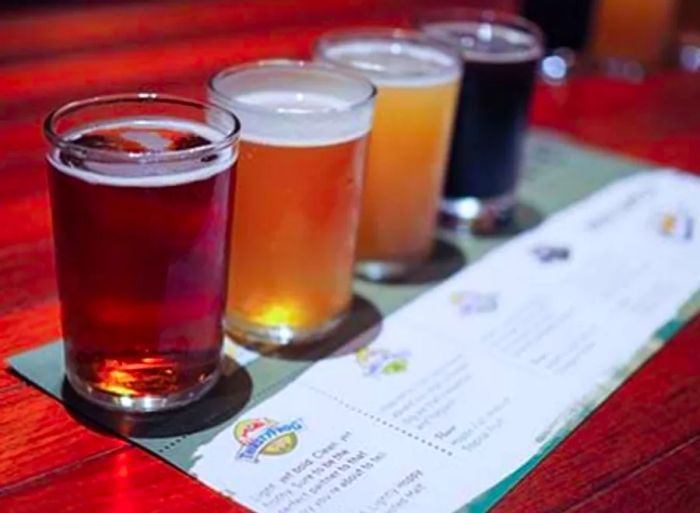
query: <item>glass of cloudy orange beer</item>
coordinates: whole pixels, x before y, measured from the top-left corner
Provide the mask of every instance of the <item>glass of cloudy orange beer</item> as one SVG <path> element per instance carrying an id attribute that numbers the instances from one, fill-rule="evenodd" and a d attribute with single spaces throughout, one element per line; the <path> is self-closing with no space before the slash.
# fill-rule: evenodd
<path id="1" fill-rule="evenodd" d="M 433 245 L 437 214 L 442 190 L 461 75 L 461 60 L 453 51 L 430 40 L 417 31 L 389 29 L 339 31 L 325 34 L 316 45 L 316 58 L 342 68 L 361 72 L 378 87 L 374 126 L 371 136 L 359 231 L 356 269 L 360 275 L 371 280 L 398 279 L 428 258 Z"/>
<path id="2" fill-rule="evenodd" d="M 371 129 L 375 89 L 364 77 L 325 65 L 301 61 L 269 60 L 231 67 L 215 75 L 209 82 L 209 98 L 237 113 L 243 126 L 242 130 L 229 277 L 229 292 L 225 322 L 227 329 L 235 339 L 248 344 L 286 344 L 317 339 L 337 325 L 349 307 L 352 295 L 352 274 L 368 133 Z"/>

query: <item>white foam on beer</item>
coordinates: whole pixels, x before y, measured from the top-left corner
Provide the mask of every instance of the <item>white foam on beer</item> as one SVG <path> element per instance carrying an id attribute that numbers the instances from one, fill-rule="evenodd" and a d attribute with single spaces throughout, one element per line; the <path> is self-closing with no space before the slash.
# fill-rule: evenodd
<path id="1" fill-rule="evenodd" d="M 379 86 L 414 87 L 427 87 L 457 80 L 461 72 L 460 64 L 454 55 L 430 46 L 397 39 L 370 39 L 336 42 L 324 49 L 323 58 L 337 64 L 349 67 L 364 74 Z"/>
<path id="2" fill-rule="evenodd" d="M 507 63 L 522 62 L 537 59 L 542 55 L 542 45 L 536 37 L 525 30 L 489 22 L 465 21 L 446 21 L 425 24 L 422 28 L 428 35 L 446 43 L 458 46 L 464 59 L 472 61 L 488 63 Z"/>
<path id="3" fill-rule="evenodd" d="M 229 106 L 241 120 L 242 125 L 241 140 L 276 146 L 312 147 L 333 145 L 357 139 L 367 134 L 371 127 L 372 108 L 370 103 L 353 107 L 353 101 L 336 96 L 318 92 L 296 91 L 289 89 L 285 90 L 277 89 L 238 93 L 234 96 Z"/>
<path id="4" fill-rule="evenodd" d="M 102 162 L 86 159 L 77 167 L 66 164 L 60 160 L 61 149 L 55 149 L 48 154 L 47 158 L 51 165 L 63 173 L 92 184 L 125 187 L 163 187 L 186 184 L 207 179 L 230 168 L 238 157 L 231 148 L 226 148 L 216 153 L 218 159 L 211 163 L 202 163 L 200 168 L 190 159 L 155 162 L 150 161 L 138 162 Z M 64 138 L 72 140 L 99 130 L 122 129 L 122 136 L 129 134 L 126 138 L 140 143 L 150 150 L 149 155 L 157 155 L 159 150 L 164 150 L 167 141 L 153 132 L 147 132 L 142 129 L 169 130 L 187 134 L 194 134 L 213 142 L 221 140 L 224 134 L 205 124 L 162 117 L 147 119 L 143 118 L 123 119 L 116 122 L 89 125 L 65 134 Z M 129 133 L 129 128 L 140 129 Z"/>

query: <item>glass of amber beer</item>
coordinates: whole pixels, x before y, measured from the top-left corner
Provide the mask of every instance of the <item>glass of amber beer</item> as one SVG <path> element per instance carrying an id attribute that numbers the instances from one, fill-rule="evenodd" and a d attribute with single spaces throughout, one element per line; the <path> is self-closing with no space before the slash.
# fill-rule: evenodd
<path id="1" fill-rule="evenodd" d="M 398 279 L 428 258 L 433 245 L 437 216 L 446 167 L 461 74 L 461 58 L 451 50 L 431 41 L 419 32 L 389 28 L 340 31 L 325 34 L 316 45 L 316 58 L 338 66 L 364 73 L 378 88 L 374 126 L 371 134 L 367 170 L 360 221 L 356 271 L 362 276 L 371 280 Z"/>
<path id="2" fill-rule="evenodd" d="M 352 293 L 352 275 L 367 138 L 371 125 L 375 92 L 373 85 L 361 76 L 337 70 L 325 65 L 300 61 L 272 60 L 240 65 L 221 71 L 209 81 L 210 98 L 232 110 L 242 120 L 241 153 L 235 206 L 226 323 L 227 330 L 240 342 L 257 345 L 279 345 L 316 340 L 337 325 L 350 305 Z"/>
<path id="3" fill-rule="evenodd" d="M 98 97 L 67 104 L 52 112 L 45 121 L 44 132 L 51 146 L 47 157 L 67 379 L 74 389 L 85 398 L 107 408 L 139 413 L 178 407 L 204 394 L 218 378 L 222 346 L 222 319 L 225 301 L 231 203 L 240 123 L 231 113 L 213 105 L 162 95 L 143 93 Z"/>
<path id="4" fill-rule="evenodd" d="M 678 0 L 599 0 L 596 5 L 591 38 L 591 52 L 595 60 L 601 64 L 604 70 L 612 74 L 634 79 L 640 78 L 645 71 L 658 66 L 663 63 L 673 40 L 673 34 L 678 21 Z"/>

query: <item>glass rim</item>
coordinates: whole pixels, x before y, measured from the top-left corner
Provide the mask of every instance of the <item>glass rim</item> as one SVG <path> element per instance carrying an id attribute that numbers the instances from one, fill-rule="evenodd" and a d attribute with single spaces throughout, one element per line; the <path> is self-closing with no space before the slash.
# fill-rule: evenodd
<path id="1" fill-rule="evenodd" d="M 174 95 L 151 92 L 135 92 L 93 96 L 88 98 L 68 102 L 52 110 L 46 117 L 43 124 L 43 131 L 46 138 L 52 145 L 60 150 L 65 150 L 78 153 L 82 152 L 97 160 L 146 163 L 195 159 L 201 155 L 221 151 L 232 145 L 239 139 L 241 130 L 241 123 L 237 116 L 223 107 L 210 102 L 196 100 Z M 221 138 L 204 145 L 178 150 L 152 151 L 137 152 L 106 148 L 96 148 L 78 143 L 65 137 L 57 132 L 56 127 L 58 120 L 65 116 L 79 111 L 85 108 L 123 103 L 132 103 L 136 104 L 145 102 L 167 104 L 196 108 L 202 111 L 213 109 L 229 118 L 232 122 L 232 129 L 222 134 Z M 216 131 L 215 127 L 209 127 Z"/>
<path id="2" fill-rule="evenodd" d="M 418 10 L 411 15 L 412 24 L 423 32 L 426 25 L 437 23 L 456 23 L 464 21 L 479 21 L 505 25 L 522 29 L 534 37 L 540 56 L 544 53 L 545 36 L 540 27 L 535 23 L 518 14 L 496 9 L 481 9 L 473 7 L 445 6 L 446 7 L 423 8 Z"/>
<path id="3" fill-rule="evenodd" d="M 411 43 L 416 43 L 438 51 L 451 58 L 457 70 L 461 69 L 462 63 L 461 54 L 450 45 L 429 37 L 422 31 L 412 28 L 408 28 L 385 26 L 352 27 L 337 29 L 325 32 L 316 41 L 314 45 L 314 54 L 322 54 L 324 59 L 328 59 L 334 65 L 350 70 L 357 69 L 350 65 L 328 58 L 326 50 L 333 44 L 340 42 L 351 41 L 355 39 L 361 39 L 365 37 L 390 40 L 405 41 Z"/>
<path id="4" fill-rule="evenodd" d="M 348 70 L 321 62 L 298 59 L 262 59 L 243 63 L 227 67 L 211 76 L 207 82 L 208 91 L 217 100 L 228 107 L 256 113 L 290 116 L 325 115 L 329 114 L 348 113 L 362 108 L 374 101 L 377 94 L 377 87 L 369 80 L 360 73 Z M 341 107 L 330 107 L 312 111 L 285 112 L 281 113 L 268 107 L 242 102 L 226 94 L 215 86 L 218 81 L 231 75 L 264 68 L 271 69 L 289 70 L 300 69 L 320 70 L 353 81 L 368 88 L 368 93 L 358 100 L 353 101 L 348 105 Z"/>

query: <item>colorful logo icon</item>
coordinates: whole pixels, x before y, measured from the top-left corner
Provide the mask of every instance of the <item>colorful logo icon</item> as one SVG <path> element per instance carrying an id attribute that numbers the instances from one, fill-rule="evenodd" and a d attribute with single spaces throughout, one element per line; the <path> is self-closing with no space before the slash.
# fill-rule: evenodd
<path id="1" fill-rule="evenodd" d="M 451 303 L 456 306 L 461 314 L 465 315 L 469 315 L 494 311 L 498 308 L 498 295 L 491 293 L 482 293 L 467 291 L 456 292 L 451 294 L 450 299 Z"/>
<path id="2" fill-rule="evenodd" d="M 681 208 L 675 210 L 665 212 L 658 216 L 657 225 L 658 232 L 665 237 L 677 240 L 686 241 L 692 240 L 694 233 L 694 219 L 688 212 Z"/>
<path id="3" fill-rule="evenodd" d="M 386 349 L 372 348 L 362 348 L 356 352 L 356 359 L 358 363 L 363 370 L 365 376 L 372 376 L 389 375 L 401 373 L 407 370 L 410 351 L 391 351 Z"/>
<path id="4" fill-rule="evenodd" d="M 533 248 L 532 252 L 537 259 L 542 263 L 548 264 L 549 263 L 568 261 L 571 255 L 571 251 L 568 247 L 552 245 L 540 245 Z"/>
<path id="5" fill-rule="evenodd" d="M 233 432 L 234 437 L 241 446 L 235 459 L 256 463 L 261 455 L 272 456 L 284 455 L 292 451 L 298 444 L 298 433 L 305 428 L 301 419 L 296 419 L 286 423 L 282 423 L 266 418 L 256 418 L 241 421 L 235 425 Z"/>

